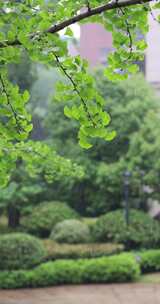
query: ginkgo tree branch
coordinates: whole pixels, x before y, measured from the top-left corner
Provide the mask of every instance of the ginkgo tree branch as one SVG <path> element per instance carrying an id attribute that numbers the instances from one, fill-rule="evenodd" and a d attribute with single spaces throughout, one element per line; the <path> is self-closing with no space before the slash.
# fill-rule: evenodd
<path id="1" fill-rule="evenodd" d="M 127 35 L 129 38 L 129 55 L 126 61 L 130 59 L 133 49 L 133 42 L 131 33 L 130 29 L 130 25 L 127 18 L 125 18 L 126 31 Z M 125 11 L 125 9 L 121 8 L 119 8 L 120 12 L 124 17 L 126 16 Z"/>
<path id="2" fill-rule="evenodd" d="M 61 62 L 57 54 L 55 53 L 53 53 L 57 63 L 57 65 L 68 79 L 71 83 L 75 92 L 76 92 L 79 97 L 81 101 L 85 111 L 87 115 L 89 120 L 93 126 L 94 127 L 96 127 L 96 125 L 93 119 L 91 114 L 88 109 L 85 99 L 82 97 L 80 92 L 78 88 L 76 83 L 73 78 L 69 73 L 65 67 Z"/>
<path id="3" fill-rule="evenodd" d="M 56 25 L 50 27 L 47 31 L 47 32 L 52 33 L 56 33 L 77 22 L 79 22 L 85 19 L 93 16 L 98 15 L 102 13 L 113 9 L 120 8 L 137 5 L 138 4 L 148 3 L 154 1 L 152 0 L 123 0 L 121 1 L 112 1 L 108 3 L 95 8 L 91 8 L 85 12 L 79 14 L 71 18 Z"/>
<path id="4" fill-rule="evenodd" d="M 68 19 L 54 25 L 48 28 L 45 32 L 48 33 L 53 33 L 51 34 L 57 33 L 62 30 L 71 25 L 86 19 L 93 16 L 102 14 L 104 12 L 118 8 L 123 8 L 140 4 L 142 5 L 146 3 L 153 2 L 153 0 L 128 0 L 114 1 L 115 0 L 112 1 L 97 7 L 93 8 L 89 7 L 91 8 L 85 11 L 86 12 L 81 12 L 74 16 Z M 2 47 L 21 45 L 21 42 L 17 39 L 13 41 L 4 41 L 0 42 L 0 48 L 4 48 Z M 30 38 L 34 38 L 35 35 L 37 35 L 37 33 L 32 33 Z"/>
<path id="5" fill-rule="evenodd" d="M 19 133 L 23 130 L 22 129 L 20 125 L 18 115 L 13 106 L 12 107 L 12 103 L 10 101 L 10 97 L 9 93 L 8 93 L 6 88 L 5 83 L 2 76 L 0 74 L 0 80 L 2 87 L 2 93 L 4 93 L 6 97 L 7 101 L 7 105 L 8 105 L 10 109 L 13 114 L 13 116 L 15 120 L 18 133 Z"/>

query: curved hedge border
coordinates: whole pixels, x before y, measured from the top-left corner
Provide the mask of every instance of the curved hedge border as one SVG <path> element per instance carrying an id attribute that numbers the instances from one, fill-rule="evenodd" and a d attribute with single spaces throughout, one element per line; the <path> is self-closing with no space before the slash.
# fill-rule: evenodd
<path id="1" fill-rule="evenodd" d="M 132 254 L 121 254 L 116 256 L 98 258 L 96 259 L 83 259 L 75 261 L 73 260 L 58 260 L 54 262 L 50 262 L 44 263 L 32 270 L 28 270 L 10 271 L 12 272 L 4 271 L 0 272 L 0 288 L 6 289 L 32 287 L 38 287 L 51 286 L 63 284 L 97 283 L 127 282 L 138 280 L 140 273 L 140 268 Z"/>
<path id="2" fill-rule="evenodd" d="M 120 244 L 103 243 L 101 244 L 92 243 L 84 244 L 59 244 L 49 239 L 45 240 L 42 241 L 47 252 L 46 259 L 44 260 L 50 261 L 48 260 L 65 259 L 73 259 L 96 258 L 105 256 L 109 256 L 115 254 L 122 253 L 123 250 L 124 252 L 124 246 Z"/>

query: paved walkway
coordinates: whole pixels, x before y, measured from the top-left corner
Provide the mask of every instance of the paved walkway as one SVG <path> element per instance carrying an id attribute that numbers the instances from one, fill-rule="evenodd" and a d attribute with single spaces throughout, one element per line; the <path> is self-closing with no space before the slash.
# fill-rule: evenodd
<path id="1" fill-rule="evenodd" d="M 123 284 L 119 285 L 115 284 L 111 285 L 96 285 L 74 286 L 68 286 L 39 289 L 22 290 L 18 290 L 10 291 L 0 290 L 0 304 L 160 304 L 160 284 L 151 284 Z"/>

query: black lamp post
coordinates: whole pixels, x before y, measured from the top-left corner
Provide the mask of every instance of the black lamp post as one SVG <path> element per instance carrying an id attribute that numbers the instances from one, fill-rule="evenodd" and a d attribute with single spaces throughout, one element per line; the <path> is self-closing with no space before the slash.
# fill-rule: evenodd
<path id="1" fill-rule="evenodd" d="M 126 225 L 129 226 L 129 190 L 130 178 L 131 174 L 130 172 L 126 170 L 124 173 L 124 191 L 125 207 L 125 217 Z"/>
<path id="2" fill-rule="evenodd" d="M 140 170 L 140 189 L 141 187 L 140 192 L 140 197 L 141 199 L 140 204 L 140 208 L 144 209 L 145 208 L 146 208 L 145 200 L 144 195 L 144 191 L 145 193 L 144 188 L 144 183 L 143 179 L 145 175 L 145 172 L 142 170 Z"/>

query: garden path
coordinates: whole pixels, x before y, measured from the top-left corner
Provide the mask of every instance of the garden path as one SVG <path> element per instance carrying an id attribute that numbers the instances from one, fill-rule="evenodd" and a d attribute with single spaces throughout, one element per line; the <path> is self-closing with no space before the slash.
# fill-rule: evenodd
<path id="1" fill-rule="evenodd" d="M 8 291 L 4 290 L 0 290 L 0 304 L 160 304 L 160 284 L 141 283 L 137 284 L 122 284 L 100 285 L 92 285 L 70 286 L 55 287 L 51 288 L 35 289 L 12 290 Z"/>

